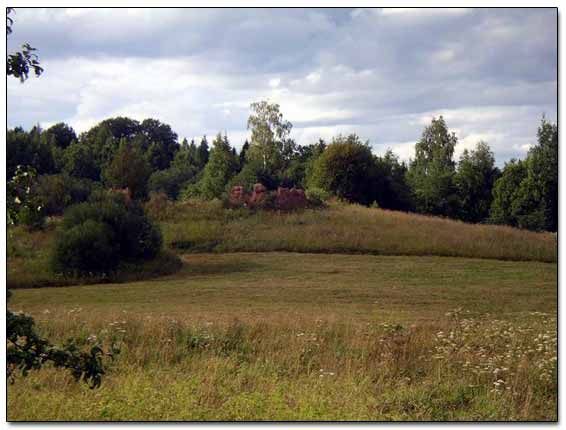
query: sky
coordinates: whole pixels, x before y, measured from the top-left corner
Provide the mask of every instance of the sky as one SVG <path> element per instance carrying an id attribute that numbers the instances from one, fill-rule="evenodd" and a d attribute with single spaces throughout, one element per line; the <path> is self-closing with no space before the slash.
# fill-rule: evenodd
<path id="1" fill-rule="evenodd" d="M 401 9 L 34 9 L 16 8 L 12 33 L 8 38 L 8 53 L 26 41 L 36 48 L 45 71 L 40 78 L 31 77 L 23 85 L 17 79 L 8 79 L 8 127 L 22 126 L 27 129 L 38 123 L 44 128 L 63 121 L 81 133 L 105 118 L 121 115 L 140 120 L 151 117 L 171 125 L 180 138 L 193 139 L 226 132 L 232 144 L 239 148 L 250 134 L 246 127 L 251 102 L 263 100 L 279 103 L 283 117 L 293 123 L 292 137 L 302 145 L 352 132 L 369 141 L 376 155 L 391 149 L 405 161 L 414 156 L 414 145 L 433 117 L 443 115 L 450 130 L 457 134 L 456 157 L 482 140 L 490 144 L 499 166 L 512 158 L 523 158 L 535 141 L 542 114 L 555 123 L 557 112 L 557 9 Z"/>

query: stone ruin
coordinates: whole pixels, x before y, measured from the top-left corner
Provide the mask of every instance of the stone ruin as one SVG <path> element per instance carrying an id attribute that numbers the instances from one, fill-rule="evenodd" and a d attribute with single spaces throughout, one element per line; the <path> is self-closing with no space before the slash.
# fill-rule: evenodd
<path id="1" fill-rule="evenodd" d="M 277 191 L 269 192 L 263 184 L 259 183 L 254 185 L 252 194 L 245 192 L 244 187 L 240 185 L 232 187 L 229 197 L 229 206 L 235 207 L 268 208 L 267 206 L 272 203 L 273 207 L 268 207 L 280 210 L 293 210 L 305 208 L 308 203 L 304 190 L 295 188 L 278 187 Z"/>
<path id="2" fill-rule="evenodd" d="M 229 205 L 233 207 L 242 207 L 247 206 L 247 200 L 248 196 L 246 194 L 243 186 L 233 186 L 230 192 L 229 199 Z"/>
<path id="3" fill-rule="evenodd" d="M 278 187 L 275 202 L 277 208 L 284 210 L 291 210 L 298 209 L 306 207 L 307 203 L 306 196 L 304 190 L 295 188 L 290 188 Z"/>
<path id="4" fill-rule="evenodd" d="M 248 206 L 255 207 L 260 207 L 260 208 L 264 206 L 266 202 L 268 197 L 267 188 L 260 183 L 256 183 L 253 188 L 253 191 L 247 202 L 248 202 Z"/>

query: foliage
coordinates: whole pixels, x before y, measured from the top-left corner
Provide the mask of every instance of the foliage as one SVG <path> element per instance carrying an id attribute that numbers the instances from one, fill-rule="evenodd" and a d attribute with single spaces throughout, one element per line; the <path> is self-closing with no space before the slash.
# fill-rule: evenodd
<path id="1" fill-rule="evenodd" d="M 142 121 L 140 125 L 140 132 L 147 140 L 150 143 L 145 151 L 147 161 L 149 162 L 153 170 L 159 170 L 168 168 L 175 155 L 175 153 L 178 149 L 177 134 L 173 132 L 170 126 L 155 119 L 150 118 Z"/>
<path id="2" fill-rule="evenodd" d="M 193 193 L 202 198 L 207 199 L 220 198 L 224 192 L 228 182 L 236 172 L 237 168 L 237 161 L 231 149 L 231 147 L 226 136 L 223 136 L 219 133 L 213 142 L 213 147 L 210 153 L 210 158 L 204 170 L 202 177 L 194 187 L 189 189 L 187 193 L 189 196 Z"/>
<path id="3" fill-rule="evenodd" d="M 501 178 L 496 181 L 493 192 L 493 202 L 491 207 L 490 220 L 495 223 L 505 224 L 533 230 L 543 230 L 556 231 L 558 226 L 558 133 L 557 126 L 549 123 L 543 118 L 538 131 L 538 142 L 529 152 L 527 159 L 522 161 L 513 161 L 505 165 Z"/>
<path id="4" fill-rule="evenodd" d="M 516 194 L 527 175 L 527 167 L 525 161 L 516 160 L 512 159 L 510 162 L 506 163 L 501 175 L 495 183 L 493 190 L 493 199 L 490 211 L 490 221 L 497 224 L 505 224 L 513 226 L 518 226 L 518 221 L 513 211 L 512 205 L 516 199 Z"/>
<path id="5" fill-rule="evenodd" d="M 15 52 L 7 55 L 6 64 L 6 70 L 7 76 L 12 76 L 19 79 L 23 83 L 28 77 L 31 69 L 38 78 L 41 75 L 44 69 L 40 66 L 39 57 L 35 53 L 36 49 L 30 46 L 29 43 L 23 43 L 21 51 Z M 12 33 L 13 20 L 11 16 L 15 9 L 10 7 L 6 9 L 6 20 L 7 37 Z"/>
<path id="6" fill-rule="evenodd" d="M 415 144 L 415 158 L 410 165 L 407 177 L 413 191 L 415 203 L 415 207 L 418 212 L 455 217 L 458 212 L 458 199 L 454 182 L 455 165 L 453 159 L 454 148 L 457 142 L 457 138 L 454 133 L 449 133 L 447 126 L 442 116 L 437 119 L 433 118 L 430 126 L 425 127 L 421 139 Z"/>
<path id="7" fill-rule="evenodd" d="M 332 142 L 317 159 L 314 164 L 311 176 L 308 181 L 309 188 L 320 188 L 350 202 L 355 202 L 365 204 L 371 203 L 373 199 L 372 190 L 372 183 L 375 173 L 372 153 L 368 143 L 362 143 L 357 135 L 353 134 L 346 137 L 342 136 L 335 137 Z"/>
<path id="8" fill-rule="evenodd" d="M 7 367 L 7 376 L 11 382 L 15 382 L 15 373 L 18 369 L 24 377 L 31 370 L 40 370 L 45 364 L 50 363 L 57 368 L 68 369 L 76 381 L 83 381 L 89 384 L 90 388 L 100 387 L 102 378 L 105 372 L 103 366 L 103 358 L 106 354 L 112 358 L 120 351 L 113 346 L 111 352 L 104 353 L 100 345 L 91 346 L 88 351 L 81 351 L 73 340 L 69 340 L 62 348 L 51 345 L 49 341 L 39 336 L 35 330 L 35 323 L 32 317 L 26 315 L 13 313 L 7 309 L 7 353 L 6 357 Z"/>
<path id="9" fill-rule="evenodd" d="M 22 224 L 32 229 L 38 229 L 44 227 L 45 215 L 40 199 L 31 192 L 35 182 L 38 173 L 31 167 L 17 166 L 14 175 L 7 184 L 7 225 Z"/>
<path id="10" fill-rule="evenodd" d="M 207 163 L 208 163 L 210 154 L 208 143 L 208 142 L 205 135 L 202 139 L 197 149 L 196 150 L 196 161 L 199 168 L 199 170 L 204 168 Z"/>
<path id="11" fill-rule="evenodd" d="M 261 183 L 268 189 L 274 189 L 279 185 L 278 178 L 274 177 L 264 170 L 261 162 L 257 161 L 248 161 L 244 166 L 242 170 L 232 177 L 226 188 L 228 193 L 233 186 L 243 186 L 246 192 L 252 192 L 254 184 Z"/>
<path id="12" fill-rule="evenodd" d="M 239 156 L 239 170 L 240 170 L 245 166 L 247 159 L 247 153 L 249 149 L 250 146 L 248 140 L 246 139 L 240 151 Z"/>
<path id="13" fill-rule="evenodd" d="M 66 124 L 61 122 L 54 125 L 47 129 L 43 134 L 49 143 L 63 149 L 67 148 L 71 143 L 77 141 L 77 136 L 73 128 Z"/>
<path id="14" fill-rule="evenodd" d="M 308 188 L 305 192 L 307 198 L 310 206 L 317 207 L 323 206 L 326 201 L 330 198 L 330 194 L 326 191 L 322 189 L 318 188 Z"/>
<path id="15" fill-rule="evenodd" d="M 78 142 L 74 142 L 67 147 L 63 153 L 62 157 L 63 165 L 63 172 L 69 176 L 80 178 L 89 179 L 95 181 L 100 181 L 100 168 L 97 163 L 95 153 L 91 147 Z"/>
<path id="16" fill-rule="evenodd" d="M 181 191 L 196 175 L 195 169 L 189 166 L 188 168 L 180 169 L 173 167 L 155 172 L 150 176 L 148 184 L 148 192 L 162 192 L 172 199 L 176 199 Z"/>
<path id="17" fill-rule="evenodd" d="M 6 155 L 7 179 L 9 180 L 15 173 L 17 166 L 30 166 L 39 174 L 44 174 L 53 173 L 55 169 L 55 165 L 50 145 L 42 144 L 41 133 L 41 129 L 37 126 L 28 132 L 20 128 L 17 128 L 7 131 L 6 140 Z"/>
<path id="18" fill-rule="evenodd" d="M 104 195 L 94 196 L 90 201 L 73 206 L 66 211 L 62 222 L 61 229 L 57 234 L 51 263 L 54 271 L 68 275 L 101 274 L 107 274 L 116 268 L 121 261 L 136 261 L 152 259 L 158 254 L 162 246 L 162 237 L 159 229 L 145 215 L 140 205 L 135 202 L 127 203 L 121 195 Z"/>
<path id="19" fill-rule="evenodd" d="M 499 186 L 495 185 L 500 173 L 488 144 L 481 141 L 474 150 L 464 150 L 457 165 L 452 158 L 457 139 L 448 129 L 443 117 L 432 119 L 415 146 L 415 159 L 406 164 L 389 150 L 384 155 L 373 155 L 368 141 L 364 145 L 356 135 L 336 137 L 329 148 L 323 139 L 313 144 L 300 145 L 290 137 L 291 123 L 285 120 L 277 104 L 262 101 L 253 104 L 248 124 L 252 137 L 251 142 L 246 141 L 239 153 L 229 144 L 227 136 L 217 136 L 210 151 L 205 135 L 198 145 L 185 139 L 178 146 L 177 136 L 168 125 L 151 118 L 140 122 L 126 117 L 108 118 L 80 135 L 77 142 L 74 130 L 64 123 L 57 124 L 44 131 L 37 125 L 28 132 L 18 127 L 7 131 L 7 180 L 11 179 L 18 165 L 31 167 L 42 177 L 61 173 L 70 178 L 88 179 L 107 187 L 128 188 L 134 198 L 145 199 L 148 192 L 165 192 L 170 199 L 207 199 L 224 198 L 234 185 L 242 185 L 249 193 L 255 183 L 261 183 L 271 190 L 279 186 L 324 190 L 346 200 L 387 209 L 416 212 L 453 218 L 476 223 L 489 221 L 528 229 L 557 231 L 558 221 L 558 127 L 543 119 L 538 131 L 538 141 L 523 161 L 525 173 L 519 181 L 506 177 Z M 67 198 L 64 194 L 58 201 L 52 199 L 47 213 L 59 213 Z M 33 225 L 36 212 L 22 211 L 22 218 Z M 336 148 L 335 143 L 352 144 L 349 150 Z M 56 186 L 54 178 L 49 185 L 62 190 L 62 183 Z"/>
<path id="20" fill-rule="evenodd" d="M 83 222 L 68 228 L 59 234 L 54 249 L 52 259 L 52 267 L 54 272 L 63 274 L 67 276 L 88 276 L 99 275 L 106 276 L 116 268 L 119 262 L 119 249 L 113 231 L 108 224 L 88 218 Z"/>
<path id="21" fill-rule="evenodd" d="M 285 141 L 291 130 L 292 124 L 288 121 L 284 120 L 278 104 L 271 104 L 266 101 L 252 103 L 250 106 L 253 112 L 248 119 L 247 127 L 251 130 L 251 143 L 246 155 L 248 160 L 260 162 L 264 170 L 268 172 L 273 173 L 281 167 L 283 146 Z"/>
<path id="22" fill-rule="evenodd" d="M 40 203 L 46 216 L 61 215 L 66 208 L 73 204 L 82 202 L 87 200 L 93 189 L 96 183 L 87 179 L 82 179 L 62 174 L 57 174 L 53 175 L 45 175 L 39 176 L 36 183 L 32 189 L 32 193 Z"/>
<path id="23" fill-rule="evenodd" d="M 538 210 L 544 212 L 544 221 L 536 226 L 538 228 L 550 231 L 557 231 L 558 227 L 558 187 L 559 181 L 558 170 L 559 166 L 558 151 L 558 128 L 556 124 L 551 124 L 543 117 L 537 132 L 537 144 L 530 150 L 528 155 L 530 172 L 534 186 L 541 191 L 539 206 Z"/>
<path id="24" fill-rule="evenodd" d="M 127 188 L 132 198 L 137 199 L 145 198 L 147 195 L 147 185 L 151 172 L 151 167 L 144 157 L 140 148 L 131 144 L 122 137 L 119 148 L 111 162 L 103 172 L 103 176 L 106 182 L 113 187 L 120 188 Z"/>
<path id="25" fill-rule="evenodd" d="M 375 169 L 375 176 L 373 186 L 373 191 L 375 194 L 375 201 L 380 208 L 407 211 L 412 209 L 411 190 L 406 178 L 407 172 L 407 167 L 404 162 L 400 162 L 398 157 L 389 149 L 384 156 L 379 157 L 374 157 Z"/>
<path id="26" fill-rule="evenodd" d="M 484 142 L 479 142 L 473 151 L 464 150 L 458 165 L 458 170 L 454 178 L 460 201 L 460 211 L 459 218 L 467 222 L 481 222 L 488 218 L 492 199 L 492 190 L 495 182 L 499 175 L 499 171 L 495 166 L 495 161 L 494 156 L 490 149 L 488 144 Z"/>
<path id="27" fill-rule="evenodd" d="M 181 170 L 191 169 L 192 170 L 198 171 L 202 168 L 198 159 L 198 151 L 197 147 L 194 142 L 194 139 L 189 145 L 186 139 L 184 139 L 179 150 L 175 154 L 175 156 L 171 164 L 171 167 Z"/>

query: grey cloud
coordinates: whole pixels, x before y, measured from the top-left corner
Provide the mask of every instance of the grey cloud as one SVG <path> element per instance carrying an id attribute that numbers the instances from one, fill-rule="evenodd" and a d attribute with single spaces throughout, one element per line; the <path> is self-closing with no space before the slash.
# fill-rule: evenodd
<path id="1" fill-rule="evenodd" d="M 8 39 L 9 52 L 26 40 L 37 48 L 46 71 L 40 79 L 30 79 L 23 86 L 11 79 L 8 84 L 8 124 L 30 126 L 39 121 L 46 124 L 64 120 L 79 129 L 116 113 L 137 116 L 152 115 L 171 124 L 180 136 L 193 136 L 225 130 L 241 140 L 248 134 L 245 128 L 249 103 L 265 97 L 280 103 L 284 114 L 295 123 L 294 136 L 302 143 L 310 143 L 317 134 L 353 131 L 370 140 L 378 152 L 388 145 L 405 151 L 408 142 L 417 140 L 424 126 L 421 118 L 446 112 L 449 126 L 457 130 L 465 146 L 476 137 L 488 136 L 499 164 L 512 157 L 524 156 L 528 143 L 532 143 L 542 112 L 551 120 L 556 120 L 557 62 L 556 9 L 475 9 L 419 12 L 346 9 L 100 9 L 94 10 L 16 9 L 14 32 Z"/>

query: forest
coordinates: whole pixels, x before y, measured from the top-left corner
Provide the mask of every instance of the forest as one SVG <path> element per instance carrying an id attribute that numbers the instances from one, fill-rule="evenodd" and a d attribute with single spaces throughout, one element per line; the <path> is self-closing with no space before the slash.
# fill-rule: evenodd
<path id="1" fill-rule="evenodd" d="M 205 135 L 199 142 L 180 139 L 170 126 L 155 119 L 137 120 L 125 117 L 108 118 L 79 135 L 66 123 L 58 123 L 44 130 L 38 125 L 27 131 L 19 127 L 7 131 L 7 169 L 9 222 L 40 229 L 46 217 L 62 214 L 66 207 L 87 200 L 92 193 L 102 189 L 127 189 L 133 199 L 144 201 L 162 197 L 172 200 L 203 199 L 225 199 L 233 185 L 242 185 L 248 191 L 257 182 L 272 190 L 278 187 L 295 187 L 305 189 L 308 196 L 321 201 L 333 196 L 344 201 L 388 209 L 446 217 L 473 223 L 501 224 L 537 231 L 556 231 L 558 222 L 558 127 L 542 118 L 533 146 L 524 160 L 510 160 L 502 169 L 498 168 L 488 143 L 479 141 L 473 150 L 464 150 L 458 161 L 453 158 L 458 139 L 449 129 L 443 117 L 433 118 L 415 145 L 415 156 L 408 162 L 402 162 L 390 149 L 383 155 L 374 155 L 369 142 L 355 134 L 335 136 L 329 143 L 322 139 L 307 145 L 299 145 L 290 136 L 292 124 L 283 118 L 279 105 L 262 101 L 252 104 L 248 125 L 251 135 L 238 152 L 227 136 L 220 133 L 210 141 Z"/>

